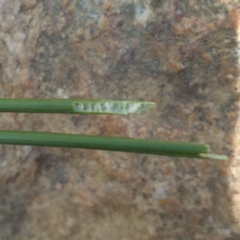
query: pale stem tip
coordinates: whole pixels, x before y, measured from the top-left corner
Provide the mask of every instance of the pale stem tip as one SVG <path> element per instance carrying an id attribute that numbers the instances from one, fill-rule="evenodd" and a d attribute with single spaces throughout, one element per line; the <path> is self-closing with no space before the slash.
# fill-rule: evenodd
<path id="1" fill-rule="evenodd" d="M 207 153 L 201 153 L 198 155 L 202 158 L 213 160 L 228 160 L 228 157 L 224 155 L 211 154 Z"/>

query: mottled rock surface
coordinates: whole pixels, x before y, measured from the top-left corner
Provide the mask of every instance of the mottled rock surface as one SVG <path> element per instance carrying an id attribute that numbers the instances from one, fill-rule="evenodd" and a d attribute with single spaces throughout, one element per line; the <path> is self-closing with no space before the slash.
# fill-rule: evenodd
<path id="1" fill-rule="evenodd" d="M 111 116 L 28 114 L 2 113 L 0 117 L 0 129 L 14 129 L 92 134 L 200 142 L 209 144 L 213 152 L 232 156 L 236 121 L 238 96 L 236 88 L 238 74 L 237 37 L 237 21 L 239 14 L 237 7 L 232 1 L 174 0 L 147 0 L 143 1 L 119 0 L 0 0 L 0 97 L 125 99 L 156 101 L 156 109 L 143 114 L 125 117 Z M 143 240 L 235 240 L 240 239 L 239 222 L 235 213 L 237 183 L 229 171 L 231 160 L 227 163 L 125 153 L 117 153 L 91 150 L 6 146 L 0 146 L 0 240 L 21 240 L 25 239 L 48 240 L 82 239 Z"/>

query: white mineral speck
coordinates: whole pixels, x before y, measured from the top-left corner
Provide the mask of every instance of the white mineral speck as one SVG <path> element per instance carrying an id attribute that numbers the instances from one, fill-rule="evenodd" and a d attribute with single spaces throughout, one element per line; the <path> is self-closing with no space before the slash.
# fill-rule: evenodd
<path id="1" fill-rule="evenodd" d="M 152 14 L 153 14 L 151 10 L 148 5 L 143 5 L 139 3 L 140 4 L 136 4 L 134 9 L 135 11 L 135 18 L 136 22 L 141 24 L 145 26 L 150 18 L 151 18 Z"/>

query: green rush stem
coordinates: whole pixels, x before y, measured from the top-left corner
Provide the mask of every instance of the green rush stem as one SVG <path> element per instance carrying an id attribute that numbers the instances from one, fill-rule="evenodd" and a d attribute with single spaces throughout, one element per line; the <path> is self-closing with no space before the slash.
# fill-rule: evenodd
<path id="1" fill-rule="evenodd" d="M 37 113 L 78 113 L 83 114 L 87 113 L 96 114 L 120 114 L 125 115 L 131 113 L 140 113 L 152 109 L 156 104 L 152 102 L 136 101 L 104 100 L 95 100 L 63 99 L 16 99 L 0 98 L 0 112 L 14 112 Z"/>
<path id="2" fill-rule="evenodd" d="M 208 157 L 209 148 L 206 145 L 193 143 L 176 142 L 172 142 L 153 140 L 148 140 L 128 138 L 115 137 L 101 136 L 93 136 L 73 134 L 58 133 L 38 132 L 12 131 L 4 130 L 0 130 L 0 144 L 23 145 L 57 147 L 76 148 L 93 149 L 115 151 L 142 153 L 159 155 L 172 156 L 186 157 L 193 158 L 201 158 L 219 160 L 225 160 L 226 157 L 219 155 L 213 155 L 217 157 Z"/>

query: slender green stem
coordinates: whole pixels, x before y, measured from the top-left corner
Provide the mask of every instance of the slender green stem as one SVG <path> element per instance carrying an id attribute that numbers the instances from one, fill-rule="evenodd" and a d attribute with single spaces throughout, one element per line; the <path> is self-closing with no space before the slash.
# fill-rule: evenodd
<path id="1" fill-rule="evenodd" d="M 0 144 L 26 145 L 60 147 L 75 148 L 94 149 L 116 151 L 131 152 L 151 154 L 159 155 L 174 156 L 194 158 L 201 158 L 219 160 L 227 160 L 226 156 L 217 155 L 209 154 L 209 150 L 208 146 L 201 144 L 192 143 L 176 142 L 172 142 L 153 140 L 148 140 L 128 138 L 113 137 L 101 136 L 94 136 L 71 134 L 58 133 L 36 132 L 14 131 L 8 131 L 0 130 Z"/>
<path id="2" fill-rule="evenodd" d="M 131 113 L 140 113 L 152 109 L 156 104 L 152 102 L 134 101 L 125 101 L 103 100 L 85 100 L 63 99 L 0 99 L 0 112 L 17 112 L 40 113 L 74 113 L 108 114 L 121 114 L 125 115 Z"/>

